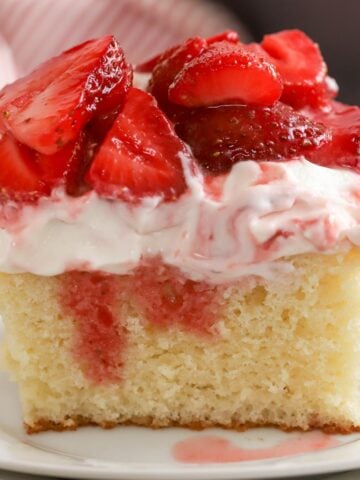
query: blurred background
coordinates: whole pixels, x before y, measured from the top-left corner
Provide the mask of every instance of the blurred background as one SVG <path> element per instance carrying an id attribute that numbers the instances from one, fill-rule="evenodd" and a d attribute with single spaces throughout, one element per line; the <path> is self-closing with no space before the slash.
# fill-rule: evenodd
<path id="1" fill-rule="evenodd" d="M 300 28 L 319 43 L 329 67 L 330 75 L 336 78 L 340 86 L 340 99 L 345 102 L 360 104 L 360 0 L 0 0 L 0 85 L 13 81 L 15 77 L 27 73 L 42 61 L 77 43 L 89 38 L 111 33 L 117 36 L 130 61 L 137 63 L 192 35 L 208 36 L 228 28 L 237 29 L 243 41 L 260 40 L 264 34 L 287 28 Z"/>

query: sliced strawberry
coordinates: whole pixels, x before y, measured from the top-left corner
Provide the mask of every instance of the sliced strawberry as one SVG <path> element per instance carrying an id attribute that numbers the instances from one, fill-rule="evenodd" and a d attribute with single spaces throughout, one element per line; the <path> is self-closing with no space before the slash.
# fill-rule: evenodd
<path id="1" fill-rule="evenodd" d="M 135 71 L 141 73 L 151 73 L 156 66 L 161 62 L 173 55 L 176 51 L 180 49 L 184 45 L 176 45 L 156 55 L 135 67 Z M 239 37 L 237 32 L 232 30 L 227 30 L 205 40 L 206 44 L 210 45 L 217 42 L 223 41 L 227 41 L 231 43 L 239 43 Z M 199 40 L 199 38 L 196 39 Z"/>
<path id="2" fill-rule="evenodd" d="M 50 155 L 44 155 L 18 142 L 10 132 L 6 131 L 3 124 L 0 124 L 0 181 L 1 201 L 11 199 L 26 202 L 35 200 L 40 196 L 49 195 L 54 187 L 63 187 L 70 194 L 80 194 L 85 188 L 82 180 L 87 161 L 91 156 L 91 149 L 90 138 L 82 131 L 77 140 L 69 144 L 57 153 Z M 13 163 L 10 162 L 13 157 Z"/>
<path id="3" fill-rule="evenodd" d="M 168 58 L 181 46 L 177 45 L 176 45 L 154 56 L 142 63 L 135 66 L 135 71 L 139 73 L 151 73 L 153 70 L 157 65 L 159 63 L 167 58 Z"/>
<path id="4" fill-rule="evenodd" d="M 312 41 L 305 33 L 299 30 L 285 30 L 280 32 L 264 36 L 261 46 L 272 58 L 284 79 L 284 83 L 295 84 L 302 84 L 305 82 L 317 83 L 325 78 L 326 70 L 326 65 L 317 44 Z"/>
<path id="5" fill-rule="evenodd" d="M 135 71 L 139 73 L 151 73 L 157 64 L 158 64 L 162 57 L 163 53 L 160 53 L 139 64 L 138 63 L 135 67 Z"/>
<path id="6" fill-rule="evenodd" d="M 356 106 L 350 106 L 334 101 L 329 103 L 327 110 L 308 111 L 310 116 L 326 125 L 332 131 L 332 141 L 318 150 L 310 153 L 309 159 L 318 164 L 326 166 L 336 166 L 352 168 L 360 171 L 360 108 Z"/>
<path id="7" fill-rule="evenodd" d="M 206 40 L 199 37 L 195 37 L 188 40 L 183 44 L 173 49 L 168 50 L 161 59 L 154 69 L 148 87 L 150 93 L 155 96 L 161 107 L 167 108 L 168 100 L 168 92 L 170 84 L 173 82 L 176 76 L 191 60 L 195 58 L 207 48 Z"/>
<path id="8" fill-rule="evenodd" d="M 0 201 L 12 200 L 19 201 L 32 201 L 36 199 L 41 195 L 48 194 L 49 190 L 45 183 L 41 180 L 41 176 L 39 168 L 33 160 L 30 149 L 18 143 L 10 133 L 0 133 Z"/>
<path id="9" fill-rule="evenodd" d="M 327 68 L 319 48 L 305 33 L 299 30 L 285 30 L 274 34 L 265 35 L 261 45 L 270 57 L 272 62 L 275 64 L 283 79 L 284 85 L 284 92 L 281 100 L 297 108 L 305 106 L 308 102 L 312 103 L 317 102 L 322 95 L 326 96 L 325 79 Z"/>
<path id="10" fill-rule="evenodd" d="M 262 58 L 270 63 L 273 63 L 270 55 L 263 49 L 259 43 L 253 42 L 248 44 L 243 44 L 243 48 L 244 48 L 249 52 Z"/>
<path id="11" fill-rule="evenodd" d="M 233 30 L 227 30 L 223 32 L 222 32 L 207 39 L 207 44 L 209 45 L 220 42 L 225 41 L 229 42 L 230 43 L 237 44 L 241 41 L 237 32 Z"/>
<path id="12" fill-rule="evenodd" d="M 249 52 L 242 46 L 223 41 L 212 45 L 196 58 L 187 64 L 178 74 L 169 88 L 169 99 L 173 102 L 188 107 L 196 107 L 223 104 L 228 102 L 233 103 L 257 105 L 271 105 L 279 99 L 282 92 L 282 81 L 274 66 L 263 59 Z"/>
<path id="13" fill-rule="evenodd" d="M 197 160 L 206 170 L 217 173 L 228 171 L 235 162 L 246 160 L 274 160 L 285 161 L 302 155 L 306 155 L 329 141 L 330 136 L 326 128 L 322 125 L 312 121 L 284 104 L 278 103 L 271 107 L 252 107 L 240 105 L 233 105 L 203 108 L 184 112 L 181 120 L 175 125 L 176 131 L 181 138 L 190 145 Z"/>
<path id="14" fill-rule="evenodd" d="M 159 108 L 151 95 L 136 88 L 131 88 L 127 95 L 123 110 L 121 111 L 95 157 L 86 179 L 100 195 L 109 198 L 119 198 L 126 201 L 135 202 L 147 196 L 160 196 L 167 200 L 175 199 L 185 191 L 186 185 L 180 155 L 189 156 L 188 149 L 176 135 L 170 123 Z"/>
<path id="15" fill-rule="evenodd" d="M 289 80 L 287 75 L 285 72 L 284 81 L 284 89 L 281 97 L 281 101 L 297 109 L 301 109 L 305 107 L 320 108 L 324 106 L 330 98 L 335 98 L 338 93 L 339 88 L 335 80 L 328 76 L 325 76 L 323 80 L 318 82 L 312 82 L 307 79 L 298 83 Z M 282 75 L 284 75 L 284 71 L 280 68 L 275 59 L 258 44 L 256 43 L 246 44 L 246 47 L 249 51 L 261 56 L 269 62 L 276 64 Z M 272 37 L 270 35 L 265 38 Z M 317 56 L 317 53 L 313 54 Z"/>
<path id="16" fill-rule="evenodd" d="M 73 195 L 77 195 L 83 192 L 84 188 L 82 179 L 84 175 L 92 156 L 92 152 L 89 138 L 85 132 L 81 132 L 78 138 L 53 155 L 45 155 L 31 150 L 33 160 L 38 166 L 40 172 L 41 178 L 46 184 L 51 189 L 55 187 L 64 187 L 67 193 Z"/>
<path id="17" fill-rule="evenodd" d="M 318 109 L 326 106 L 329 100 L 334 98 L 337 96 L 339 89 L 335 80 L 328 76 L 326 76 L 324 80 L 311 86 L 309 85 L 304 88 L 304 86 L 294 86 L 285 88 L 281 100 L 285 103 L 292 106 L 293 108 L 300 109 L 307 107 Z"/>
<path id="18" fill-rule="evenodd" d="M 123 52 L 116 41 L 111 35 L 100 39 L 86 42 L 65 52 L 43 64 L 31 74 L 4 88 L 0 94 L 0 110 L 6 128 L 13 134 L 16 139 L 41 153 L 48 155 L 53 154 L 78 137 L 80 130 L 94 115 L 96 111 L 102 113 L 106 110 L 114 108 L 126 92 L 131 79 L 131 71 L 124 58 Z"/>
<path id="19" fill-rule="evenodd" d="M 316 83 L 309 83 L 291 84 L 284 79 L 284 89 L 280 100 L 296 109 L 301 109 L 305 107 L 320 108 L 326 105 L 329 99 L 335 98 L 339 90 L 338 86 L 335 80 L 329 76 L 325 76 L 322 82 Z M 248 51 L 258 55 L 271 63 L 276 63 L 272 57 L 264 50 L 260 44 L 256 43 L 245 44 L 244 46 Z"/>

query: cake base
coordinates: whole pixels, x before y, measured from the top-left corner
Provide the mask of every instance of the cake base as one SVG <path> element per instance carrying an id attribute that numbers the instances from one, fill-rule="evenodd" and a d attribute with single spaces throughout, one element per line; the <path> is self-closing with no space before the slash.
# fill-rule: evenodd
<path id="1" fill-rule="evenodd" d="M 100 378 L 98 366 L 105 361 L 103 345 L 104 331 L 87 343 L 87 356 L 83 357 L 76 349 L 79 344 L 79 329 L 88 328 L 62 308 L 61 292 L 71 279 L 66 274 L 55 277 L 41 277 L 28 274 L 0 275 L 0 311 L 4 319 L 6 334 L 4 353 L 5 366 L 19 386 L 26 429 L 30 433 L 48 430 L 74 429 L 83 425 L 99 425 L 107 429 L 119 424 L 134 424 L 157 428 L 177 425 L 199 429 L 216 426 L 241 430 L 254 426 L 276 426 L 284 430 L 319 428 L 328 432 L 345 433 L 360 431 L 360 250 L 354 249 L 347 254 L 326 256 L 318 254 L 296 256 L 287 260 L 294 266 L 293 272 L 269 282 L 252 278 L 217 292 L 221 304 L 215 323 L 204 324 L 200 331 L 178 322 L 175 315 L 172 324 L 155 324 L 145 317 L 138 301 L 130 296 L 118 297 L 113 306 L 116 320 L 115 330 L 121 338 L 118 362 L 113 365 L 120 369 L 111 376 Z M 89 365 L 89 348 L 91 355 L 98 355 L 99 365 Z M 109 289 L 103 288 L 104 299 L 112 298 Z M 129 275 L 125 280 L 130 286 L 137 280 Z M 101 371 L 109 373 L 109 363 Z M 114 345 L 110 343 L 109 348 L 115 354 Z"/>

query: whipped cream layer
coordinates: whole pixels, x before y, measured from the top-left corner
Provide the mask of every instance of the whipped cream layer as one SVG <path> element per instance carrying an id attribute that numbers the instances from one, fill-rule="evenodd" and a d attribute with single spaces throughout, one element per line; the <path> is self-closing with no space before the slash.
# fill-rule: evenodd
<path id="1" fill-rule="evenodd" d="M 352 244 L 360 246 L 360 175 L 354 172 L 317 166 L 303 159 L 283 163 L 246 161 L 236 164 L 228 175 L 204 182 L 203 178 L 186 168 L 189 190 L 176 201 L 164 203 L 158 198 L 146 199 L 139 205 L 103 199 L 93 192 L 77 198 L 70 197 L 59 191 L 54 191 L 51 197 L 41 199 L 38 204 L 25 206 L 7 205 L 1 211 L 0 250 L 0 272 L 28 272 L 40 275 L 55 275 L 70 270 L 99 270 L 122 274 L 129 273 L 144 259 L 159 255 L 165 263 L 178 267 L 189 277 L 216 283 L 229 281 L 249 275 L 256 275 L 266 278 L 292 269 L 284 257 L 310 252 L 331 253 L 348 249 Z"/>

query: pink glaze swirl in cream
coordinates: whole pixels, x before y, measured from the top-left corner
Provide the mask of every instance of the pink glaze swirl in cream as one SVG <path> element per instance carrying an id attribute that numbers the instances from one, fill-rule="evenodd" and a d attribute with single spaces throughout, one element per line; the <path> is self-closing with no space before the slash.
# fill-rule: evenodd
<path id="1" fill-rule="evenodd" d="M 94 191 L 77 198 L 66 196 L 62 191 L 54 191 L 51 197 L 41 199 L 39 203 L 18 208 L 15 204 L 2 207 L 0 228 L 0 272 L 28 272 L 40 275 L 55 275 L 71 270 L 102 271 L 122 274 L 131 272 L 144 258 L 159 257 L 167 264 L 178 268 L 190 278 L 215 283 L 231 281 L 250 275 L 268 278 L 281 272 L 291 271 L 291 267 L 284 257 L 309 252 L 331 253 L 348 249 L 352 244 L 360 246 L 360 175 L 354 172 L 317 166 L 302 158 L 283 163 L 246 161 L 236 164 L 226 177 L 215 177 L 210 181 L 192 173 L 183 158 L 189 190 L 175 202 L 161 202 L 159 198 L 148 198 L 138 205 L 102 199 Z"/>

